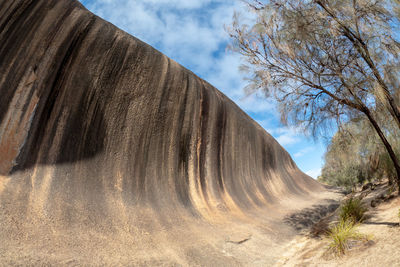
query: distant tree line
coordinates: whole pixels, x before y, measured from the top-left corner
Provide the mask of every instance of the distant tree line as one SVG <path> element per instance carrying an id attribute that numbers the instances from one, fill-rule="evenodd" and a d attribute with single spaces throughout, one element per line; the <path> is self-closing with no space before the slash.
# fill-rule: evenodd
<path id="1" fill-rule="evenodd" d="M 335 134 L 328 147 L 325 156 L 325 164 L 319 177 L 318 180 L 325 183 L 346 188 L 347 190 L 351 190 L 364 183 L 378 181 L 387 178 L 390 184 L 396 183 L 396 171 L 392 161 L 381 141 L 367 120 L 360 118 L 360 119 L 349 122 L 342 126 L 342 129 Z M 400 136 L 393 126 L 395 125 L 392 121 L 388 120 L 383 126 L 390 142 L 392 144 L 397 157 L 400 157 Z"/>

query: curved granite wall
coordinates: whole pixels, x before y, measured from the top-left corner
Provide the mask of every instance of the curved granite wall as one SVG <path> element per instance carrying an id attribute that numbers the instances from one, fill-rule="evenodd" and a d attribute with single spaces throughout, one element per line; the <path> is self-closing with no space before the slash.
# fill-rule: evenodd
<path id="1" fill-rule="evenodd" d="M 175 225 L 186 224 L 193 225 L 195 221 L 223 222 L 227 218 L 260 219 L 259 209 L 267 210 L 262 218 L 271 216 L 281 199 L 306 196 L 308 192 L 321 190 L 320 185 L 299 171 L 287 152 L 263 129 L 217 89 L 151 47 L 90 13 L 79 2 L 70 0 L 2 0 L 0 4 L 0 196 L 2 210 L 0 220 L 7 230 L 0 231 L 2 236 L 19 240 L 16 233 L 24 233 L 25 242 L 47 235 L 50 228 L 66 232 L 74 228 L 129 233 L 143 229 L 151 235 L 155 230 L 172 229 Z M 5 246 L 4 251 L 9 251 L 10 246 Z"/>

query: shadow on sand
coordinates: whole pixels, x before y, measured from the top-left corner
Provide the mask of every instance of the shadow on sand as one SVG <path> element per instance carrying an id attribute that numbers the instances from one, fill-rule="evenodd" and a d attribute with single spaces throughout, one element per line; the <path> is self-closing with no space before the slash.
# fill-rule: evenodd
<path id="1" fill-rule="evenodd" d="M 284 218 L 284 222 L 293 228 L 297 231 L 302 231 L 308 229 L 324 217 L 333 212 L 339 207 L 339 201 L 329 199 L 322 202 L 326 203 L 324 204 L 313 205 L 311 208 L 307 208 L 295 213 L 290 214 Z"/>

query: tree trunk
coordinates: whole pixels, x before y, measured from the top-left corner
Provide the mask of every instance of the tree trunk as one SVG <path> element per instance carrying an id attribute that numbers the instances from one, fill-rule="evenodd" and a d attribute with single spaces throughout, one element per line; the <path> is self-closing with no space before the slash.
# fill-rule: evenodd
<path id="1" fill-rule="evenodd" d="M 396 182 L 399 190 L 398 192 L 400 195 L 400 167 L 398 159 L 395 153 L 394 152 L 392 147 L 386 138 L 381 129 L 369 110 L 370 109 L 365 108 L 364 107 L 363 112 L 368 118 L 371 123 L 378 134 L 384 145 L 390 157 L 393 162 L 396 172 Z"/>
<path id="2" fill-rule="evenodd" d="M 393 182 L 393 177 L 389 175 L 388 178 L 389 183 L 388 181 L 389 186 L 393 185 L 394 181 Z"/>

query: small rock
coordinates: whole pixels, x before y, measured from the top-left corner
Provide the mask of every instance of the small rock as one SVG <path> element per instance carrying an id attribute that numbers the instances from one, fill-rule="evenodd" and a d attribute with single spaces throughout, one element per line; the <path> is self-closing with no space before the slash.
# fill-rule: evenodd
<path id="1" fill-rule="evenodd" d="M 364 185 L 363 184 L 362 191 L 364 191 L 370 188 L 372 189 L 373 184 L 372 183 L 368 183 Z"/>
<path id="2" fill-rule="evenodd" d="M 370 203 L 371 207 L 375 207 L 379 204 L 380 200 L 376 199 L 372 199 L 374 200 L 371 200 L 371 205 Z"/>

